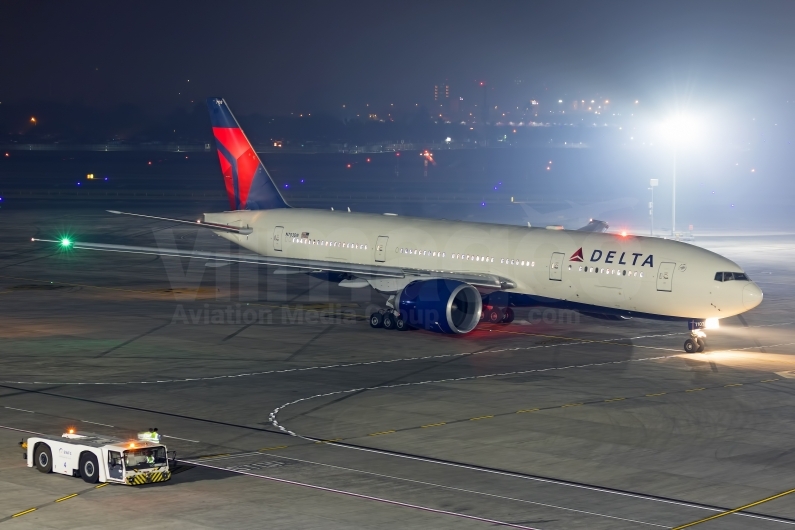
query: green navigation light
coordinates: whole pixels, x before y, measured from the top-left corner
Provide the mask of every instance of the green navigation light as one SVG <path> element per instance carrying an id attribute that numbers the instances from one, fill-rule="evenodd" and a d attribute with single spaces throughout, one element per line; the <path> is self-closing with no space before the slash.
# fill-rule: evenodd
<path id="1" fill-rule="evenodd" d="M 62 238 L 60 242 L 61 246 L 65 248 L 71 246 L 72 242 L 67 238 Z"/>

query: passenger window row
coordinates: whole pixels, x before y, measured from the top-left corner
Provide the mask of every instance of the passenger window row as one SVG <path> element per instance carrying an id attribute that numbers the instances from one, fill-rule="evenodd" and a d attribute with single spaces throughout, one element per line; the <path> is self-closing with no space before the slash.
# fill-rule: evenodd
<path id="1" fill-rule="evenodd" d="M 432 257 L 444 257 L 447 255 L 443 252 L 433 251 L 413 249 L 403 248 L 402 247 L 398 249 L 401 254 L 406 254 L 423 256 Z"/>
<path id="2" fill-rule="evenodd" d="M 634 277 L 643 277 L 643 272 L 634 271 L 630 271 L 625 269 L 618 269 L 604 268 L 583 266 L 579 266 L 578 271 L 581 272 L 587 272 L 612 275 Z M 568 266 L 570 271 L 572 269 L 571 265 Z"/>
<path id="3" fill-rule="evenodd" d="M 293 243 L 312 245 L 341 248 L 361 250 L 367 250 L 368 246 L 365 244 L 359 244 L 343 242 L 319 240 L 304 238 L 292 238 Z"/>
<path id="4" fill-rule="evenodd" d="M 458 259 L 471 261 L 482 262 L 494 262 L 494 257 L 478 256 L 466 254 L 452 254 L 452 259 Z"/>
<path id="5" fill-rule="evenodd" d="M 719 272 L 715 274 L 715 281 L 723 282 L 730 281 L 751 281 L 745 273 L 729 272 Z"/>
<path id="6" fill-rule="evenodd" d="M 503 264 L 534 267 L 536 262 L 530 261 L 511 259 L 501 259 L 500 263 Z"/>

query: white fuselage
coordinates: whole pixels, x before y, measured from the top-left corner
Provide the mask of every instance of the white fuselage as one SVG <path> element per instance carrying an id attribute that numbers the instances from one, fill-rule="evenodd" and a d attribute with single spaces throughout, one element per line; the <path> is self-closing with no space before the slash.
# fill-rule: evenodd
<path id="1" fill-rule="evenodd" d="M 491 274 L 509 279 L 516 285 L 508 292 L 526 294 L 537 298 L 663 317 L 703 319 L 728 317 L 751 309 L 761 302 L 762 291 L 751 281 L 718 282 L 714 278 L 717 272 L 743 272 L 739 266 L 722 256 L 690 244 L 657 238 L 489 224 L 383 215 L 292 208 L 254 211 L 239 211 L 205 214 L 205 221 L 253 229 L 250 235 L 218 234 L 260 255 L 449 272 Z M 576 260 L 577 249 L 581 249 L 582 261 Z"/>

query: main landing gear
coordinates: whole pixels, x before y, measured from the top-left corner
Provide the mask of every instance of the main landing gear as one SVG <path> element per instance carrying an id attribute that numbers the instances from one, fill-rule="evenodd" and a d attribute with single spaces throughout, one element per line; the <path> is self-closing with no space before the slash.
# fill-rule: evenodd
<path id="1" fill-rule="evenodd" d="M 400 315 L 400 314 L 391 309 L 383 309 L 376 312 L 372 313 L 369 320 L 371 327 L 375 328 L 394 329 L 400 331 L 405 331 L 409 329 L 408 325 Z"/>
<path id="2" fill-rule="evenodd" d="M 481 314 L 481 322 L 488 322 L 491 324 L 506 324 L 512 322 L 515 317 L 514 311 L 511 307 L 483 306 Z"/>
<path id="3" fill-rule="evenodd" d="M 700 329 L 690 330 L 691 337 L 684 342 L 684 351 L 687 353 L 700 353 L 704 351 L 706 347 L 706 334 Z"/>

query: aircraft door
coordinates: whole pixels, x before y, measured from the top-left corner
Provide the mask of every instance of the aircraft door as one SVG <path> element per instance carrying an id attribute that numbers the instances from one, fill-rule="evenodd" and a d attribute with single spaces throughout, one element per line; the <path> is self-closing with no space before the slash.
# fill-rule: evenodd
<path id="1" fill-rule="evenodd" d="M 282 251 L 282 247 L 283 227 L 281 226 L 277 226 L 274 231 L 273 240 L 273 247 L 275 251 Z"/>
<path id="2" fill-rule="evenodd" d="M 388 244 L 388 236 L 379 236 L 376 243 L 375 248 L 375 262 L 383 262 L 385 261 L 387 242 Z"/>
<path id="3" fill-rule="evenodd" d="M 563 262 L 565 257 L 565 253 L 556 253 L 558 252 L 552 254 L 549 267 L 549 280 L 561 281 L 562 279 Z"/>
<path id="4" fill-rule="evenodd" d="M 659 267 L 657 277 L 657 290 L 659 291 L 672 292 L 672 279 L 676 263 L 668 262 L 662 262 Z"/>

